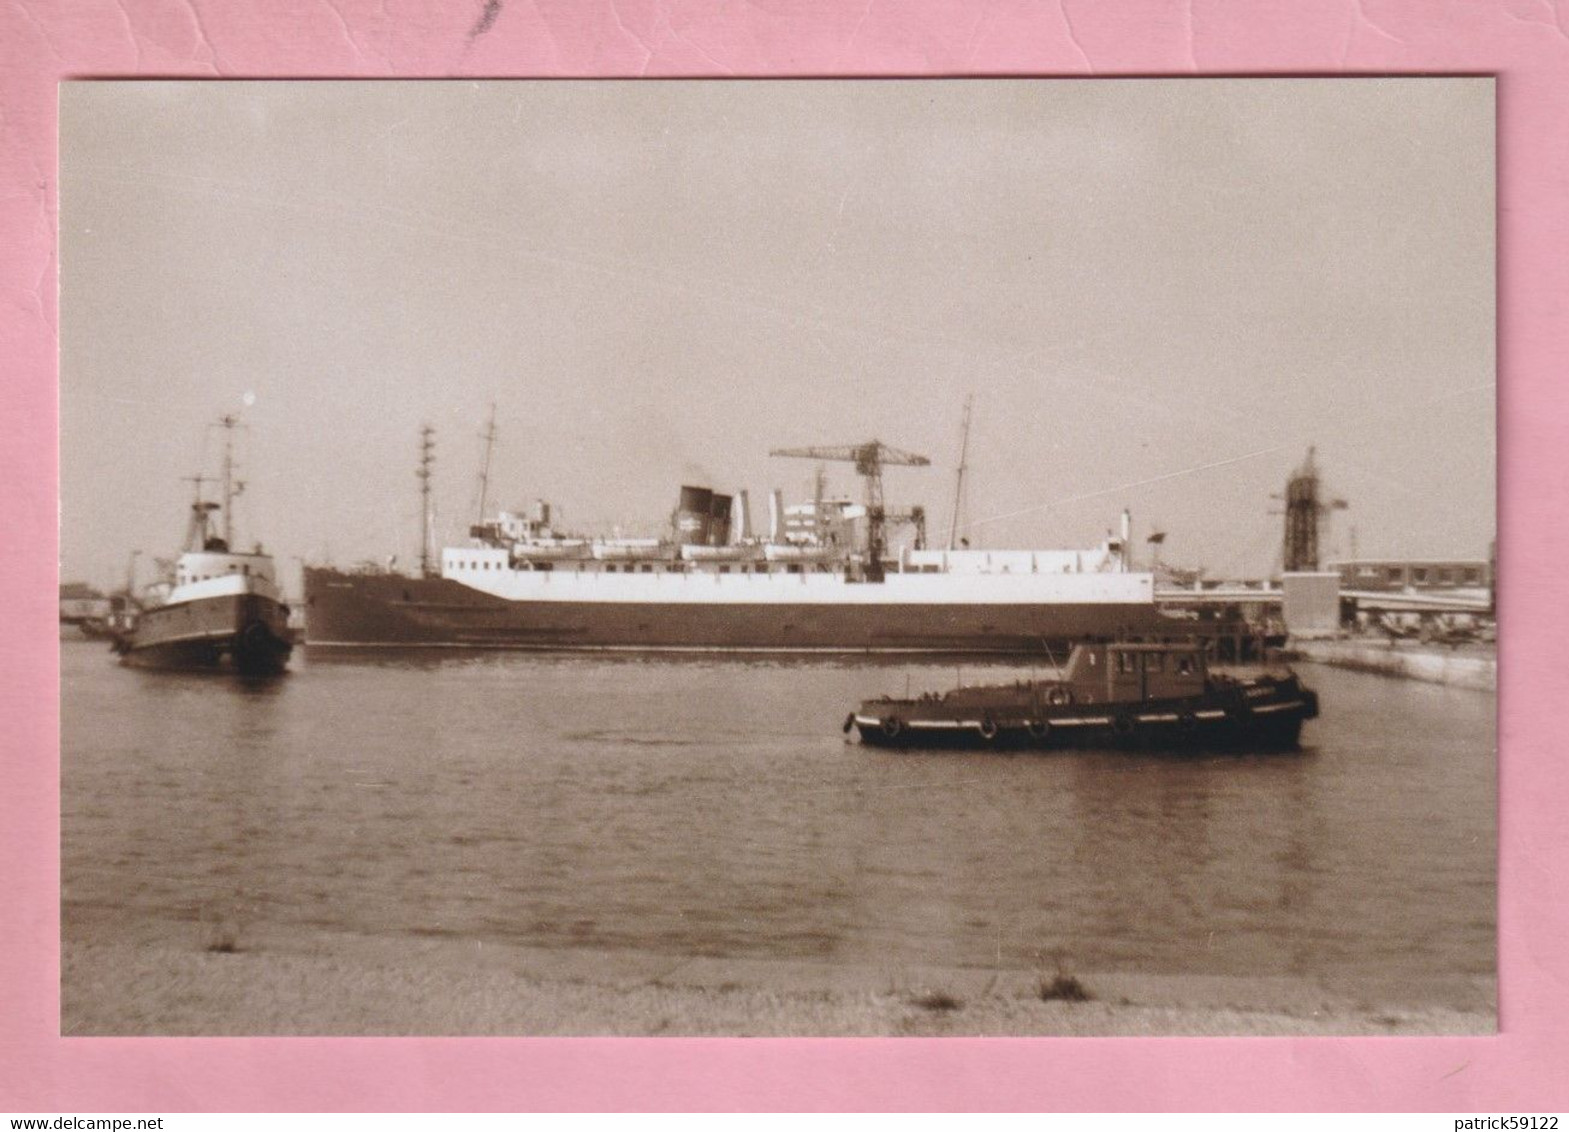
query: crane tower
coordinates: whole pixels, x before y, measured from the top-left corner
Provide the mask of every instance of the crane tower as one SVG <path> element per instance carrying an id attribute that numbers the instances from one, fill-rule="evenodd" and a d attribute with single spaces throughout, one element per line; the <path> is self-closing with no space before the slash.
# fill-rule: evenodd
<path id="1" fill-rule="evenodd" d="M 1348 505 L 1344 499 L 1321 500 L 1321 481 L 1316 461 L 1316 449 L 1310 446 L 1305 462 L 1289 477 L 1284 498 L 1285 527 L 1283 545 L 1283 567 L 1286 572 L 1315 571 L 1320 568 L 1320 523 L 1329 511 L 1346 509 Z"/>
<path id="2" fill-rule="evenodd" d="M 885 527 L 890 517 L 885 509 L 882 478 L 885 466 L 929 466 L 930 459 L 892 447 L 875 440 L 853 445 L 772 449 L 769 456 L 851 462 L 864 481 L 868 534 L 866 576 L 869 581 L 883 581 L 883 557 L 886 547 Z M 917 507 L 907 515 L 901 514 L 892 518 L 912 520 L 924 533 L 924 513 Z"/>

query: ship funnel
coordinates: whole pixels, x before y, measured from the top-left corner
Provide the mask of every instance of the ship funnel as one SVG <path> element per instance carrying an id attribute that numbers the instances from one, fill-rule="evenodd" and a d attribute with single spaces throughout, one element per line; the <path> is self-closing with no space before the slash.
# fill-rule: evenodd
<path id="1" fill-rule="evenodd" d="M 1122 572 L 1128 572 L 1131 567 L 1131 513 L 1129 509 L 1124 508 L 1121 515 L 1121 566 Z"/>
<path id="2" fill-rule="evenodd" d="M 710 538 L 714 495 L 710 489 L 687 485 L 683 485 L 680 490 L 676 521 L 676 542 L 682 545 L 708 545 Z"/>
<path id="3" fill-rule="evenodd" d="M 708 544 L 714 546 L 732 545 L 733 496 L 715 493 L 711 496 L 710 519 L 708 533 Z"/>
<path id="4" fill-rule="evenodd" d="M 749 542 L 752 538 L 751 511 L 748 493 L 745 489 L 738 491 L 735 502 L 735 512 L 733 518 L 732 530 L 735 542 Z"/>
<path id="5" fill-rule="evenodd" d="M 769 538 L 771 542 L 778 543 L 783 540 L 784 518 L 784 509 L 782 491 L 777 488 L 770 492 L 769 503 Z"/>

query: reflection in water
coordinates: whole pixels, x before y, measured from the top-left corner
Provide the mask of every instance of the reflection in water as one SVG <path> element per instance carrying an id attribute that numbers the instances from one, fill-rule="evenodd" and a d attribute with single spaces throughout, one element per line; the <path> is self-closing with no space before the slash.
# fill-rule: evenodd
<path id="1" fill-rule="evenodd" d="M 1310 752 L 1293 757 L 1248 756 L 1126 761 L 1110 769 L 1081 762 L 1074 779 L 1075 860 L 1098 877 L 1097 898 L 1086 906 L 1076 926 L 1086 939 L 1115 939 L 1120 960 L 1132 963 L 1166 937 L 1190 940 L 1196 953 L 1176 959 L 1183 969 L 1207 968 L 1213 955 L 1247 957 L 1248 969 L 1298 972 L 1294 915 L 1304 896 L 1311 893 L 1310 865 L 1301 851 L 1304 824 L 1312 808 L 1310 790 L 1318 769 Z M 1128 876 L 1142 877 L 1138 884 L 1125 883 Z"/>
<path id="2" fill-rule="evenodd" d="M 1092 752 L 1038 754 L 889 752 L 845 743 L 837 728 L 847 706 L 871 694 L 951 687 L 955 666 L 844 658 L 734 660 L 433 652 L 297 658 L 290 676 L 255 682 L 123 670 L 92 646 L 63 645 L 63 871 L 66 938 L 148 938 L 210 948 L 324 929 L 388 939 L 428 937 L 717 955 L 801 957 L 860 963 L 1032 967 L 1065 955 L 1078 970 L 1320 975 L 1407 981 L 1493 970 L 1493 703 L 1490 696 L 1323 670 L 1309 672 L 1326 705 L 1299 755 L 1166 757 Z M 966 663 L 964 680 L 1007 680 L 1027 670 Z"/>

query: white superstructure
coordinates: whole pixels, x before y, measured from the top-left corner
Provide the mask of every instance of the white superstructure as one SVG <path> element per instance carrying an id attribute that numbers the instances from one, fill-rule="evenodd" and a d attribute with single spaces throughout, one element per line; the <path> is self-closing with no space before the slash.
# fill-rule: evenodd
<path id="1" fill-rule="evenodd" d="M 163 598 L 162 605 L 217 597 L 256 594 L 275 600 L 282 600 L 276 582 L 273 559 L 260 551 L 249 553 L 216 550 L 184 552 L 177 561 L 173 579 L 173 588 Z"/>
<path id="2" fill-rule="evenodd" d="M 444 551 L 441 576 L 508 601 L 550 601 L 676 604 L 949 604 L 1152 603 L 1154 596 L 1154 575 L 1101 568 L 1111 564 L 1104 552 L 1032 551 L 910 551 L 908 564 L 889 570 L 881 582 L 858 581 L 827 563 L 810 564 L 751 562 L 707 564 L 704 569 L 682 569 L 680 563 L 630 562 L 613 571 L 596 562 L 514 565 L 506 548 L 476 547 Z"/>

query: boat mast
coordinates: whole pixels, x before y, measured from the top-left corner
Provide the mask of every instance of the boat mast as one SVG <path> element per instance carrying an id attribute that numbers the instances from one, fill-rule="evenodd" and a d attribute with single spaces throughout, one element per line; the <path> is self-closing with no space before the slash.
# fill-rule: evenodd
<path id="1" fill-rule="evenodd" d="M 821 464 L 817 467 L 814 478 L 813 531 L 813 544 L 820 546 L 825 543 L 823 510 L 826 485 L 826 468 Z"/>
<path id="2" fill-rule="evenodd" d="M 416 474 L 421 483 L 422 511 L 421 573 L 425 577 L 431 576 L 432 540 L 432 530 L 433 522 L 430 481 L 434 464 L 434 428 L 428 424 L 421 427 L 420 436 L 420 464 Z"/>
<path id="3" fill-rule="evenodd" d="M 223 491 L 222 517 L 223 527 L 223 538 L 226 546 L 233 547 L 233 499 L 243 490 L 244 484 L 234 479 L 233 451 L 233 435 L 235 428 L 240 427 L 238 417 L 230 413 L 220 418 L 217 425 L 225 430 L 225 442 L 222 477 Z"/>
<path id="4" fill-rule="evenodd" d="M 210 513 L 217 505 L 205 501 L 202 488 L 205 483 L 213 482 L 211 478 L 198 473 L 197 475 L 183 478 L 187 482 L 192 482 L 194 486 L 194 497 L 184 549 L 199 551 L 204 550 L 206 546 L 208 525 Z"/>
<path id="5" fill-rule="evenodd" d="M 957 470 L 955 492 L 948 546 L 949 551 L 954 550 L 956 545 L 964 480 L 967 467 L 967 453 L 973 394 L 966 396 L 963 415 L 960 458 Z"/>
<path id="6" fill-rule="evenodd" d="M 138 557 L 142 554 L 141 550 L 132 550 L 129 556 L 125 586 L 126 604 L 127 610 L 135 607 L 135 592 L 136 564 Z"/>
<path id="7" fill-rule="evenodd" d="M 485 520 L 489 477 L 494 443 L 497 438 L 496 421 L 496 406 L 493 401 L 490 406 L 490 415 L 485 432 L 480 435 L 485 442 L 484 456 L 480 478 L 477 523 L 483 524 Z"/>

